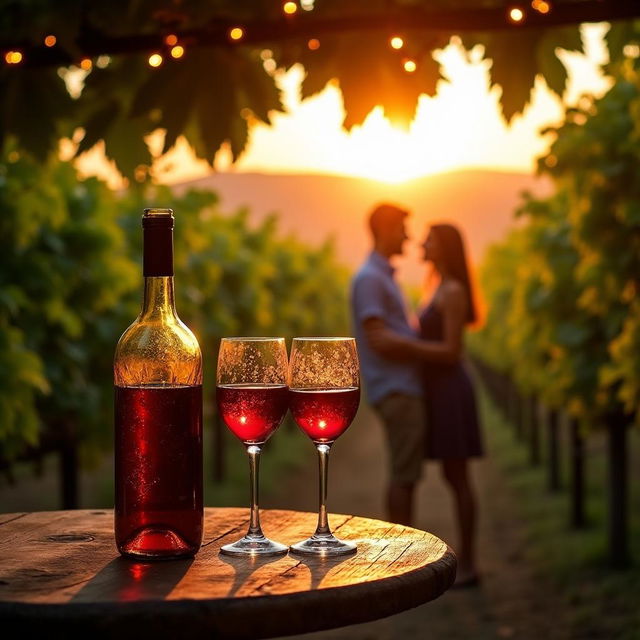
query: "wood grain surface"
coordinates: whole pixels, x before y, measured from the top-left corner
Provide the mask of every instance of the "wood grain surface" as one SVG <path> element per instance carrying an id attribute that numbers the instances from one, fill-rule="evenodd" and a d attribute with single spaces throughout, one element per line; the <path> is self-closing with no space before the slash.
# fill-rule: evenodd
<path id="1" fill-rule="evenodd" d="M 75 631 L 96 637 L 141 638 L 264 638 L 337 627 L 387 616 L 437 598 L 454 582 L 456 557 L 443 541 L 426 532 L 382 521 L 346 515 L 331 515 L 330 522 L 337 536 L 358 542 L 358 554 L 335 559 L 305 558 L 288 555 L 277 558 L 235 558 L 218 555 L 219 547 L 244 535 L 248 522 L 248 510 L 232 508 L 205 509 L 205 536 L 201 550 L 194 559 L 140 563 L 120 557 L 113 541 L 113 512 L 108 510 L 0 514 L 0 622 L 19 624 L 20 634 L 41 633 L 47 638 L 67 636 Z M 287 545 L 308 537 L 315 528 L 316 514 L 289 511 L 266 510 L 261 513 L 264 534 Z"/>

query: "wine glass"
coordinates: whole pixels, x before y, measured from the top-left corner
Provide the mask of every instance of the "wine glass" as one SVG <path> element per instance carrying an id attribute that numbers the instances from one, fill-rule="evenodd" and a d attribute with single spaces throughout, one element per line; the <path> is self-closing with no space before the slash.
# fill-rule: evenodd
<path id="1" fill-rule="evenodd" d="M 216 398 L 219 413 L 226 425 L 245 445 L 249 457 L 251 486 L 250 522 L 247 534 L 238 541 L 221 547 L 220 553 L 236 556 L 259 555 L 263 556 L 284 554 L 288 551 L 285 545 L 270 540 L 264 536 L 260 525 L 258 499 L 258 482 L 259 460 L 262 446 L 279 426 L 288 409 L 287 356 L 284 338 L 223 338 L 220 345 L 217 370 L 217 387 Z"/>
<path id="2" fill-rule="evenodd" d="M 303 555 L 333 556 L 354 553 L 357 547 L 354 543 L 339 540 L 332 534 L 329 526 L 326 506 L 328 461 L 329 451 L 334 442 L 350 425 L 358 409 L 360 396 L 359 365 L 355 341 L 353 338 L 294 338 L 289 368 L 289 407 L 296 423 L 312 440 L 316 446 L 319 458 L 319 515 L 316 531 L 310 538 L 291 546 L 291 551 Z"/>

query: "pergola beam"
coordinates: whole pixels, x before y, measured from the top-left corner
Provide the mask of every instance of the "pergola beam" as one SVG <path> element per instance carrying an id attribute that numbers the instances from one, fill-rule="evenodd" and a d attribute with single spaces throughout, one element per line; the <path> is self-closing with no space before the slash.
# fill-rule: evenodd
<path id="1" fill-rule="evenodd" d="M 177 35 L 181 43 L 191 47 L 234 47 L 246 45 L 266 45 L 273 42 L 320 37 L 324 35 L 348 32 L 385 31 L 390 34 L 411 31 L 432 31 L 456 33 L 537 28 L 628 19 L 640 17 L 640 0 L 576 0 L 572 2 L 551 2 L 551 11 L 545 15 L 530 8 L 529 3 L 514 1 L 499 7 L 430 11 L 414 8 L 398 10 L 388 14 L 350 15 L 333 18 L 317 18 L 312 12 L 266 20 L 238 21 L 226 17 L 214 20 L 206 27 L 195 29 L 166 28 L 162 32 L 114 37 L 91 31 L 80 34 L 77 45 L 82 57 L 152 52 L 164 48 L 164 38 L 169 32 Z M 68 52 L 56 47 L 50 48 L 13 42 L 0 44 L 0 51 L 16 49 L 26 51 L 24 66 L 59 66 L 74 63 Z M 516 25 L 508 19 L 508 10 L 517 5 L 525 12 L 524 20 Z M 229 29 L 241 26 L 245 35 L 239 41 L 230 41 Z"/>

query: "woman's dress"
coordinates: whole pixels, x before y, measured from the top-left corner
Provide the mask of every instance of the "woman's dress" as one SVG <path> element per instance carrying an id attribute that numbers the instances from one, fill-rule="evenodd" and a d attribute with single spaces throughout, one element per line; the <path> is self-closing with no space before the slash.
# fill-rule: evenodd
<path id="1" fill-rule="evenodd" d="M 478 457 L 483 455 L 482 435 L 477 413 L 475 394 L 470 378 L 462 362 L 452 364 L 428 363 L 423 366 L 423 380 L 427 425 L 425 445 L 425 457 L 430 459 L 463 458 Z M 429 341 L 442 341 L 444 337 L 443 315 L 432 302 L 423 311 L 420 316 L 420 334 L 422 339 Z"/>

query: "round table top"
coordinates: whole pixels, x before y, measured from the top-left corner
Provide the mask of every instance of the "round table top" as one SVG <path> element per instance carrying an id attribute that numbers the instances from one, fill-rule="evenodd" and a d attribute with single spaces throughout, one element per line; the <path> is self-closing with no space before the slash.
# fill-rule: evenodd
<path id="1" fill-rule="evenodd" d="M 273 558 L 240 558 L 218 555 L 219 547 L 243 536 L 248 525 L 248 509 L 235 508 L 206 508 L 203 546 L 195 558 L 160 562 L 140 562 L 122 558 L 115 549 L 112 510 L 85 510 L 0 514 L 0 620 L 17 622 L 22 634 L 42 632 L 49 638 L 57 633 L 90 632 L 93 638 L 102 636 L 172 638 L 181 637 L 187 628 L 191 637 L 264 638 L 338 627 L 388 616 L 437 598 L 454 582 L 456 568 L 455 554 L 444 542 L 427 532 L 383 521 L 347 515 L 330 515 L 330 525 L 338 537 L 358 542 L 358 554 L 331 559 L 312 558 L 289 555 Z M 263 509 L 261 517 L 264 534 L 287 545 L 306 538 L 315 530 L 316 514 Z"/>

